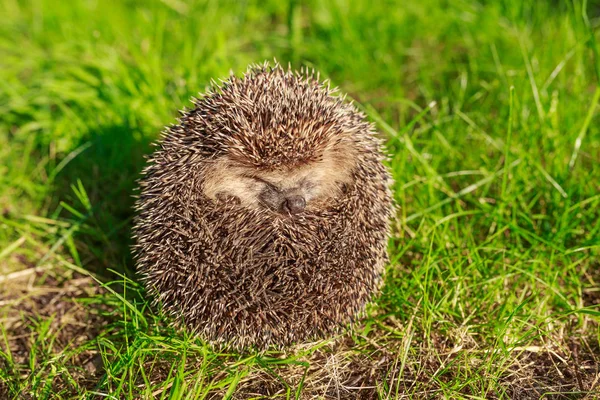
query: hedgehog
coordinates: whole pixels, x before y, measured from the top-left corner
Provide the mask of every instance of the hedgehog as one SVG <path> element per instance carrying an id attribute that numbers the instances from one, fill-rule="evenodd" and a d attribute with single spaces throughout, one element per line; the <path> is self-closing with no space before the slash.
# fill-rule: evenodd
<path id="1" fill-rule="evenodd" d="M 282 348 L 298 343 L 322 339 L 352 325 L 364 312 L 366 306 L 379 291 L 387 261 L 387 241 L 394 207 L 390 190 L 391 176 L 384 164 L 383 144 L 373 126 L 353 104 L 311 70 L 296 71 L 266 64 L 250 66 L 242 77 L 233 75 L 211 86 L 205 95 L 192 99 L 193 108 L 182 111 L 177 123 L 164 130 L 142 173 L 134 223 L 134 251 L 138 271 L 149 295 L 170 319 L 196 333 L 209 343 L 238 348 Z"/>

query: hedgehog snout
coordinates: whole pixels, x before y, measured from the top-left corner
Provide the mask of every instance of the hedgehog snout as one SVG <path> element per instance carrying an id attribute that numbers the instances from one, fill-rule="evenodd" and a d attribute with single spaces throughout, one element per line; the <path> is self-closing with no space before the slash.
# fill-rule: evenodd
<path id="1" fill-rule="evenodd" d="M 306 206 L 306 201 L 303 196 L 296 194 L 292 194 L 294 195 L 286 196 L 281 206 L 282 211 L 292 214 L 297 214 L 304 210 Z"/>
<path id="2" fill-rule="evenodd" d="M 281 213 L 294 215 L 300 213 L 305 209 L 309 198 L 302 188 L 298 188 L 280 189 L 272 185 L 267 184 L 260 194 L 259 197 L 261 203 L 271 209 Z"/>

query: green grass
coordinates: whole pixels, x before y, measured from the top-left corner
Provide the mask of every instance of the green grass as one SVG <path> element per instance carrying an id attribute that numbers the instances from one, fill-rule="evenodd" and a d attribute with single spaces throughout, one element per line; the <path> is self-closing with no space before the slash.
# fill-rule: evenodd
<path id="1" fill-rule="evenodd" d="M 364 0 L 266 2 L 100 1 L 0 0 L 0 279 L 0 398 L 468 398 L 597 398 L 600 394 L 600 131 L 600 3 L 591 1 L 429 0 L 384 3 Z M 244 72 L 247 64 L 275 58 L 283 64 L 314 67 L 358 102 L 386 138 L 398 207 L 384 291 L 355 330 L 323 342 L 302 345 L 285 353 L 241 354 L 213 351 L 209 346 L 174 329 L 150 306 L 136 281 L 129 247 L 135 181 L 162 127 L 174 121 L 178 109 L 190 106 L 189 97 L 205 90 L 211 79 Z"/>

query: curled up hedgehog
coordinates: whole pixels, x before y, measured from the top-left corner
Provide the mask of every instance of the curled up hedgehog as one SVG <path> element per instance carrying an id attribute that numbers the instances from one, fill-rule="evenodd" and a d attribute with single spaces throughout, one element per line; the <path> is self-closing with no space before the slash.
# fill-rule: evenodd
<path id="1" fill-rule="evenodd" d="M 183 111 L 178 124 L 167 128 L 143 172 L 134 229 L 137 267 L 150 294 L 166 313 L 214 344 L 228 344 L 238 348 L 281 347 L 326 336 L 354 320 L 379 288 L 387 255 L 386 249 L 392 206 L 389 171 L 381 164 L 384 157 L 372 126 L 357 109 L 311 73 L 299 73 L 266 64 L 251 67 L 242 78 L 232 76 L 194 102 L 194 109 Z"/>

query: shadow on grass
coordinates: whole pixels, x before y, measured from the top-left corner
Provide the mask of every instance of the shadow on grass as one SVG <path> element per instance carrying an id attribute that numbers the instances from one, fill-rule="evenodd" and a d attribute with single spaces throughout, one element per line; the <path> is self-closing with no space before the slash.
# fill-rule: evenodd
<path id="1" fill-rule="evenodd" d="M 164 329 L 161 321 L 152 311 L 148 311 L 143 289 L 136 278 L 131 248 L 133 242 L 131 235 L 135 189 L 145 162 L 144 155 L 151 152 L 150 143 L 156 138 L 143 135 L 139 129 L 124 124 L 105 126 L 91 131 L 75 143 L 49 174 L 53 189 L 50 194 L 48 220 L 40 218 L 40 229 L 34 231 L 50 233 L 42 238 L 50 248 L 37 263 L 38 269 L 31 263 L 29 270 L 36 283 L 32 288 L 28 280 L 18 279 L 12 280 L 10 292 L 3 292 L 3 301 L 10 306 L 0 307 L 0 336 L 8 337 L 6 350 L 0 345 L 0 398 L 20 398 L 22 392 L 45 398 L 50 393 L 79 398 L 90 390 L 97 392 L 111 390 L 111 376 L 123 376 L 128 370 L 127 340 L 137 340 L 141 332 Z M 52 266 L 60 266 L 65 257 L 69 268 L 45 268 L 45 259 L 55 258 Z M 111 351 L 101 346 L 108 343 Z"/>
<path id="2" fill-rule="evenodd" d="M 69 244 L 70 240 L 65 240 L 66 246 L 76 264 L 101 277 L 109 279 L 115 277 L 111 269 L 133 279 L 135 271 L 131 250 L 133 242 L 131 235 L 135 191 L 140 173 L 145 164 L 144 155 L 151 152 L 150 143 L 155 139 L 143 135 L 138 129 L 125 125 L 111 125 L 94 130 L 81 139 L 65 159 L 66 164 L 55 177 L 52 209 L 56 210 L 54 217 L 65 218 L 74 223 L 73 242 Z"/>

